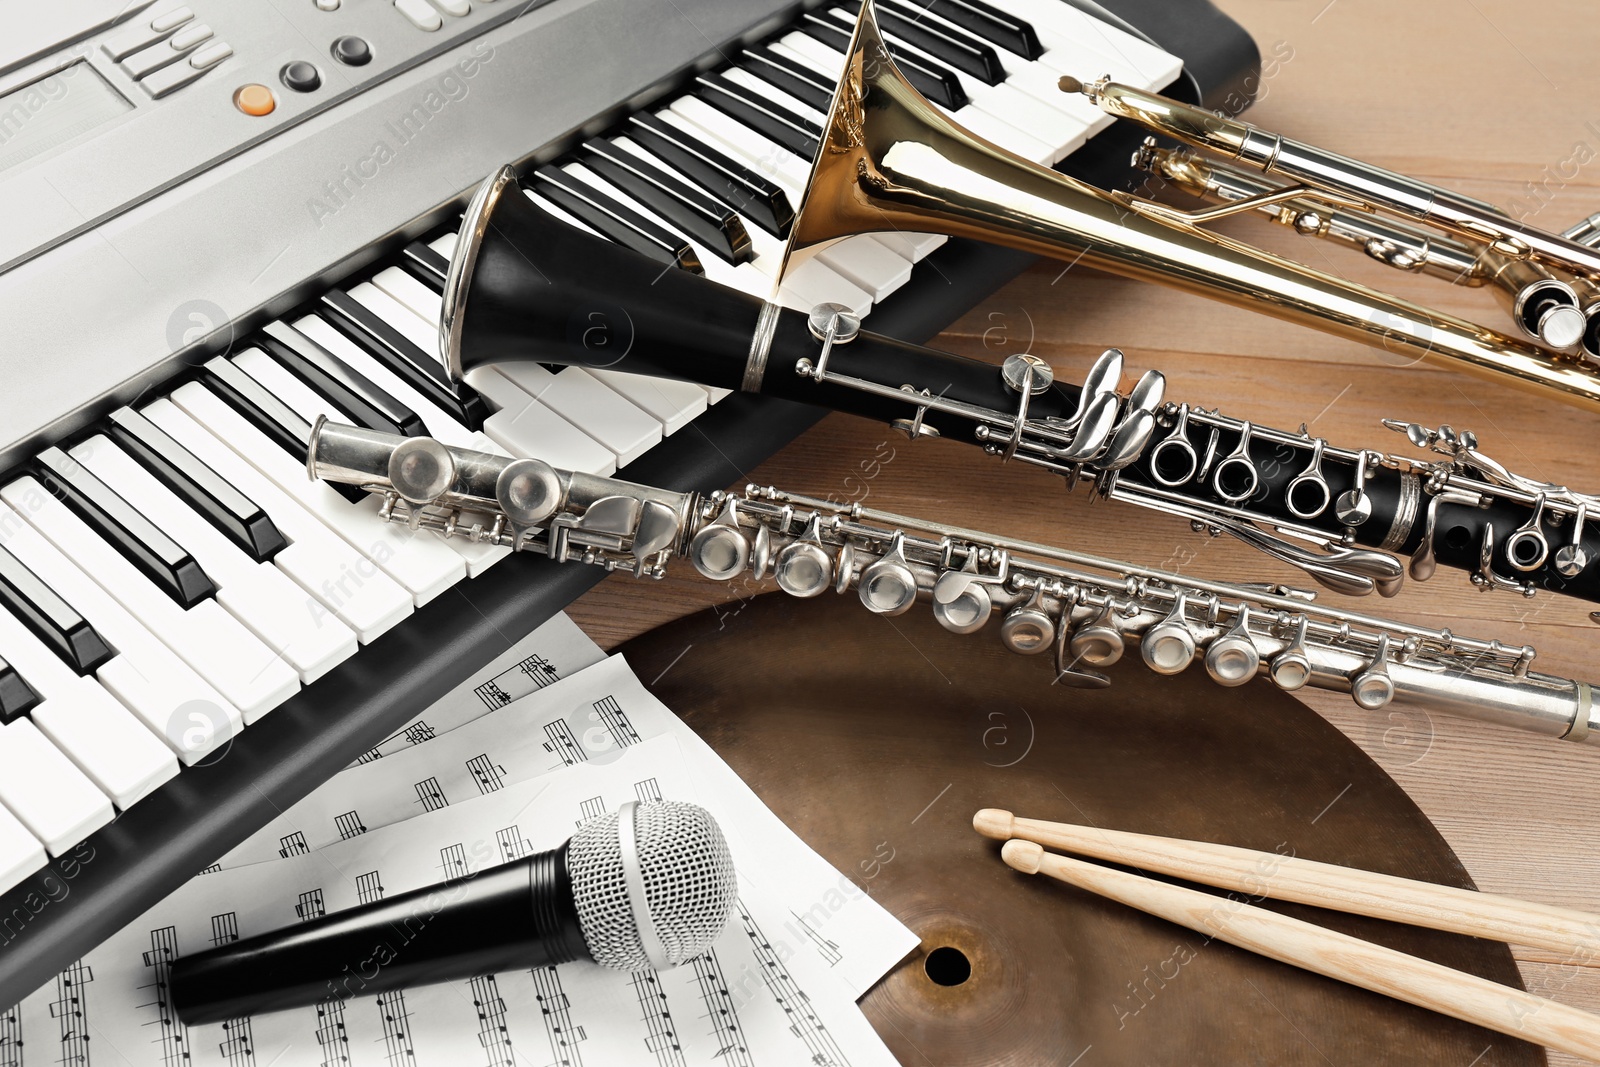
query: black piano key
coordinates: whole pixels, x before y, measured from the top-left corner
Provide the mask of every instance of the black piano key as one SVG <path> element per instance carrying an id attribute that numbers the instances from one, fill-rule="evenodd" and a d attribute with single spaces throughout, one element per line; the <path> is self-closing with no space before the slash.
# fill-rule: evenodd
<path id="1" fill-rule="evenodd" d="M 929 11 L 987 41 L 1030 61 L 1043 57 L 1044 50 L 1031 24 L 981 0 L 906 0 L 905 6 Z"/>
<path id="2" fill-rule="evenodd" d="M 449 260 L 427 244 L 419 240 L 409 243 L 402 252 L 399 263 L 404 270 L 436 292 L 442 293 L 449 266 Z"/>
<path id="3" fill-rule="evenodd" d="M 28 683 L 15 668 L 0 657 L 0 724 L 8 724 L 24 716 L 41 702 L 39 695 Z"/>
<path id="4" fill-rule="evenodd" d="M 597 138 L 584 145 L 580 158 L 584 164 L 608 181 L 683 230 L 691 238 L 710 248 L 723 258 L 735 264 L 752 260 L 753 250 L 749 236 L 738 215 L 705 193 L 603 138 Z"/>
<path id="5" fill-rule="evenodd" d="M 825 115 L 829 112 L 835 87 L 814 70 L 796 62 L 766 45 L 746 50 L 738 64 L 739 68 L 797 99 Z"/>
<path id="6" fill-rule="evenodd" d="M 788 150 L 803 160 L 809 161 L 815 158 L 820 136 L 820 124 L 763 99 L 758 94 L 719 75 L 700 75 L 691 93 L 698 99 Z"/>
<path id="7" fill-rule="evenodd" d="M 878 6 L 879 24 L 886 36 L 899 38 L 908 44 L 989 85 L 997 85 L 1005 80 L 1006 73 L 997 54 L 990 45 L 954 27 L 919 18 L 917 8 L 886 0 Z"/>
<path id="8" fill-rule="evenodd" d="M 888 42 L 889 51 L 902 75 L 924 96 L 953 112 L 969 105 L 970 100 L 959 81 L 951 70 L 917 55 L 907 53 L 893 42 Z M 831 19 L 815 13 L 807 13 L 795 27 L 840 54 L 842 65 L 844 53 L 849 44 L 850 34 Z"/>
<path id="9" fill-rule="evenodd" d="M 175 542 L 111 488 L 58 447 L 50 447 L 36 457 L 34 467 L 40 481 L 90 527 L 183 608 L 189 608 L 216 593 L 216 586 L 188 551 Z"/>
<path id="10" fill-rule="evenodd" d="M 90 674 L 115 656 L 116 650 L 74 609 L 10 552 L 0 546 L 0 608 L 7 610 L 26 625 L 71 668 L 81 675 Z"/>
<path id="11" fill-rule="evenodd" d="M 480 430 L 491 412 L 483 398 L 465 384 L 452 385 L 444 368 L 437 359 L 420 350 L 406 337 L 348 294 L 339 290 L 331 290 L 321 295 L 316 313 L 365 352 L 442 410 L 450 414 L 470 430 Z"/>
<path id="12" fill-rule="evenodd" d="M 426 436 L 427 430 L 420 417 L 405 405 L 318 344 L 284 323 L 272 323 L 254 342 L 293 375 L 350 417 L 354 423 L 369 429 L 407 436 Z"/>
<path id="13" fill-rule="evenodd" d="M 637 251 L 666 268 L 673 267 L 703 275 L 704 269 L 694 248 L 683 238 L 671 233 L 572 175 L 551 164 L 540 168 L 526 180 L 529 188 L 611 240 Z"/>
<path id="14" fill-rule="evenodd" d="M 794 218 L 794 209 L 782 188 L 697 137 L 651 114 L 640 113 L 631 117 L 624 131 L 630 139 L 698 187 L 736 211 L 742 216 L 780 239 L 786 239 Z"/>
<path id="15" fill-rule="evenodd" d="M 228 358 L 218 357 L 205 364 L 203 381 L 218 397 L 302 464 L 307 461 L 312 425 L 271 392 L 269 388 Z M 368 495 L 356 485 L 326 482 L 337 493 L 353 503 L 363 502 Z"/>
<path id="16" fill-rule="evenodd" d="M 288 544 L 285 537 L 261 507 L 138 412 L 126 407 L 112 411 L 104 428 L 108 435 L 183 501 L 256 561 L 267 562 Z"/>

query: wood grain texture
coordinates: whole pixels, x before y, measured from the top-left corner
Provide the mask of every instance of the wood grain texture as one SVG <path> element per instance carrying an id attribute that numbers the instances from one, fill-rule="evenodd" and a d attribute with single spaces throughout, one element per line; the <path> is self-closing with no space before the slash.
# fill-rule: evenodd
<path id="1" fill-rule="evenodd" d="M 1257 954 L 1497 1031 L 1600 1061 L 1600 1017 L 1552 1000 L 1545 999 L 1311 923 L 1232 900 L 1220 901 L 1211 894 L 1045 851 L 1033 842 L 1014 840 L 1006 843 L 1002 853 L 1009 866 L 1027 873 L 1039 873 L 1107 897 Z"/>
<path id="2" fill-rule="evenodd" d="M 1398 3 L 1373 0 L 1216 0 L 1276 59 L 1251 119 L 1267 128 L 1499 203 L 1533 223 L 1556 231 L 1600 208 L 1600 65 L 1593 64 L 1594 13 L 1579 0 Z M 935 344 L 989 360 L 1027 346 L 1074 380 L 1109 345 L 1124 349 L 1131 371 L 1154 366 L 1168 375 L 1169 394 L 1268 425 L 1291 428 L 1300 424 L 1343 445 L 1403 449 L 1405 441 L 1378 425 L 1385 416 L 1475 430 L 1488 453 L 1527 475 L 1600 491 L 1595 417 L 1424 366 L 1403 366 L 1384 353 L 1170 290 L 1043 262 L 956 321 Z M 1600 811 L 1600 747 L 1578 748 L 1488 725 L 1400 710 L 1368 714 L 1337 694 L 1298 694 L 1380 762 L 1437 825 L 1483 890 L 1571 908 L 1600 910 L 1600 853 L 1591 844 L 1593 813 Z M 1237 545 L 1192 534 L 1182 522 L 1062 492 L 1059 481 L 1019 465 L 1004 465 L 952 441 L 909 443 L 880 426 L 832 415 L 750 475 L 751 480 L 1017 536 L 1084 546 L 1088 550 L 1214 577 L 1299 581 L 1297 574 Z M 1531 600 L 1474 592 L 1459 573 L 1442 574 L 1368 610 L 1539 648 L 1541 670 L 1592 680 L 1599 633 L 1583 604 L 1543 595 Z M 573 618 L 606 647 L 714 603 L 734 613 L 748 591 L 677 575 L 648 586 L 614 575 L 572 607 Z M 1502 327 L 1507 319 L 1489 294 L 1388 270 L 1345 248 L 1308 241 L 1261 219 L 1230 219 L 1225 230 L 1336 273 Z M 1581 1007 L 1600 1007 L 1600 961 L 1517 949 L 1530 990 Z M 1340 818 L 1337 801 L 1322 818 Z"/>

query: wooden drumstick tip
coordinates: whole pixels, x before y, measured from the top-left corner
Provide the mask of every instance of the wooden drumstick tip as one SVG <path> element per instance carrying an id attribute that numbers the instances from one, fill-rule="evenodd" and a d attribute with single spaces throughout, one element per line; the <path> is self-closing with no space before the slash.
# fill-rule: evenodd
<path id="1" fill-rule="evenodd" d="M 1008 866 L 1023 873 L 1036 874 L 1040 871 L 1045 851 L 1041 846 L 1033 842 L 1013 839 L 1006 842 L 1001 851 L 1002 858 Z"/>
<path id="2" fill-rule="evenodd" d="M 1080 93 L 1084 91 L 1084 85 L 1081 81 L 1070 75 L 1062 75 L 1058 81 L 1058 87 L 1061 91 L 1069 93 Z"/>
<path id="3" fill-rule="evenodd" d="M 1009 840 L 1013 837 L 1015 820 L 1013 813 L 1003 809 L 985 808 L 977 812 L 973 818 L 973 828 L 979 833 L 989 838 L 1004 841 Z"/>

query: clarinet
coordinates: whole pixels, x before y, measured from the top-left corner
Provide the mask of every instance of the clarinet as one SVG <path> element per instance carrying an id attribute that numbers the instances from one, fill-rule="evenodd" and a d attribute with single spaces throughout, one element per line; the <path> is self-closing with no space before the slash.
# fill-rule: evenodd
<path id="1" fill-rule="evenodd" d="M 1375 711 L 1394 701 L 1581 741 L 1600 737 L 1590 684 L 1533 672 L 1535 651 L 1319 605 L 1312 592 L 1287 587 L 1210 581 L 1058 548 L 753 485 L 741 492 L 680 493 L 554 467 L 536 458 L 517 459 L 325 421 L 312 429 L 307 468 L 313 477 L 359 487 L 381 499 L 379 514 L 387 520 L 442 534 L 658 579 L 680 555 L 707 579 L 765 581 L 798 598 L 854 591 L 867 611 L 896 616 L 925 601 L 939 624 L 954 633 L 976 633 L 998 616 L 998 635 L 1006 648 L 1023 655 L 1053 653 L 1056 682 L 1097 689 L 1111 684 L 1103 669 L 1118 661 L 1131 641 L 1152 671 L 1179 674 L 1198 658 L 1218 685 L 1238 686 L 1263 673 L 1285 691 L 1311 687 L 1348 692 L 1359 707 Z"/>
<path id="2" fill-rule="evenodd" d="M 1440 567 L 1465 571 L 1477 588 L 1533 595 L 1541 588 L 1600 603 L 1600 529 L 1600 499 L 1518 475 L 1480 450 L 1472 432 L 1385 420 L 1424 456 L 1339 447 L 1304 430 L 1285 432 L 1166 399 L 1164 376 L 1148 370 L 1127 393 L 1119 392 L 1125 358 L 1113 348 L 1094 365 L 1081 386 L 1060 382 L 1039 357 L 1013 353 L 1000 367 L 863 331 L 858 317 L 836 304 L 795 312 L 682 270 L 663 271 L 643 256 L 560 222 L 522 196 L 498 196 L 505 174 L 481 187 L 467 213 L 445 287 L 440 347 L 457 382 L 482 365 L 516 360 L 610 368 L 780 397 L 887 422 L 912 438 L 943 437 L 978 444 L 991 454 L 1043 467 L 1102 496 L 1187 519 L 1196 532 L 1237 537 L 1342 594 L 1395 596 L 1406 576 L 1425 581 Z"/>

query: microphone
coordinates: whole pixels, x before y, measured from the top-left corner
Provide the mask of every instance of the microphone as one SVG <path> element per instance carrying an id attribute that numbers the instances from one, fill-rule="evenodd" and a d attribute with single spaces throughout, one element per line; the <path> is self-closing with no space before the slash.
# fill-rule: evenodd
<path id="1" fill-rule="evenodd" d="M 174 961 L 170 975 L 171 1002 L 181 1022 L 191 1026 L 417 985 L 467 979 L 506 970 L 542 967 L 587 958 L 602 966 L 626 972 L 677 966 L 703 953 L 723 930 L 736 900 L 735 872 L 721 829 L 708 811 L 690 803 L 629 801 L 620 810 L 588 820 L 560 847 L 460 878 L 335 913 Z"/>

